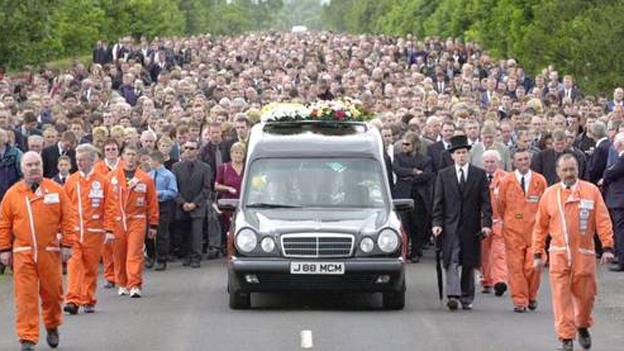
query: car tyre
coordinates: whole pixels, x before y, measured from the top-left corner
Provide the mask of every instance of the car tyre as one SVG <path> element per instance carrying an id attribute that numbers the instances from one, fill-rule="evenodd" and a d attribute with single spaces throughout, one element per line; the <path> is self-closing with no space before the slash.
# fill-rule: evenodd
<path id="1" fill-rule="evenodd" d="M 382 300 L 382 304 L 384 309 L 389 310 L 402 310 L 405 305 L 405 289 L 401 289 L 403 290 L 386 293 L 383 293 Z"/>
<path id="2" fill-rule="evenodd" d="M 229 291 L 229 308 L 236 310 L 240 310 L 249 309 L 251 306 L 251 298 L 250 293 L 248 293 L 237 291 Z"/>

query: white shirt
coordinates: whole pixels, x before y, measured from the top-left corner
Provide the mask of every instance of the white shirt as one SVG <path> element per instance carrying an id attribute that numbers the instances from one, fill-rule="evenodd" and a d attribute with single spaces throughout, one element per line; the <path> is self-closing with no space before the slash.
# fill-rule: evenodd
<path id="1" fill-rule="evenodd" d="M 462 169 L 464 174 L 464 181 L 466 181 L 467 183 L 469 165 L 468 163 L 462 167 L 455 165 L 457 180 L 458 178 L 458 183 L 461 183 L 461 178 L 460 169 Z"/>
<path id="2" fill-rule="evenodd" d="M 518 182 L 518 184 L 522 184 L 522 177 L 524 176 L 525 184 L 525 189 L 523 189 L 525 193 L 528 193 L 530 181 L 531 181 L 532 171 L 529 169 L 527 173 L 524 175 L 521 174 L 518 170 L 515 170 L 514 173 Z"/>
<path id="3" fill-rule="evenodd" d="M 448 150 L 450 148 L 451 144 L 448 142 L 442 140 L 443 144 L 445 150 Z"/>

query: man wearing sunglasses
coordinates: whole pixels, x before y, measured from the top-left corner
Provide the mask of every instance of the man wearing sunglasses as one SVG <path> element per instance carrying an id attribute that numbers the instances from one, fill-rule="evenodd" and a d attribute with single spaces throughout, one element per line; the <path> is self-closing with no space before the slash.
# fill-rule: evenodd
<path id="1" fill-rule="evenodd" d="M 199 268 L 201 259 L 203 225 L 206 214 L 207 206 L 207 202 L 211 194 L 213 181 L 213 172 L 208 164 L 203 162 L 198 159 L 199 149 L 199 143 L 195 140 L 187 140 L 183 146 L 183 160 L 174 165 L 173 172 L 177 180 L 178 192 L 176 199 L 176 210 L 175 219 L 181 224 L 176 226 L 182 234 L 184 257 L 183 266 L 190 266 L 193 268 Z"/>

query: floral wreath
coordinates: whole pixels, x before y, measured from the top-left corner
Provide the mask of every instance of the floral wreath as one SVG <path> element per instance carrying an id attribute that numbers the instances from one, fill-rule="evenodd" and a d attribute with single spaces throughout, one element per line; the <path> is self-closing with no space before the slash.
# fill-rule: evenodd
<path id="1" fill-rule="evenodd" d="M 346 97 L 334 100 L 322 100 L 306 105 L 294 103 L 272 103 L 263 107 L 261 111 L 261 122 L 277 122 L 300 121 L 315 120 L 345 122 L 364 122 L 368 121 L 374 117 L 374 115 L 364 110 L 361 101 Z"/>

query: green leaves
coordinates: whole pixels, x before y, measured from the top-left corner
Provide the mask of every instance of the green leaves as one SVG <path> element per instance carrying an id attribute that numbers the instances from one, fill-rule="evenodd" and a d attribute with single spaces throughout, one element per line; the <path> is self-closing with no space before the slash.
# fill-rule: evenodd
<path id="1" fill-rule="evenodd" d="M 616 0 L 440 0 L 333 0 L 324 8 L 322 19 L 327 29 L 356 33 L 375 32 L 397 35 L 412 33 L 421 38 L 427 36 L 460 37 L 478 42 L 496 58 L 516 58 L 530 72 L 535 74 L 548 65 L 553 63 L 560 74 L 572 74 L 586 94 L 595 94 L 602 91 L 610 91 L 621 83 L 620 73 L 624 67 L 624 55 L 618 54 L 624 51 L 624 23 L 618 15 L 624 13 L 624 2 Z"/>

